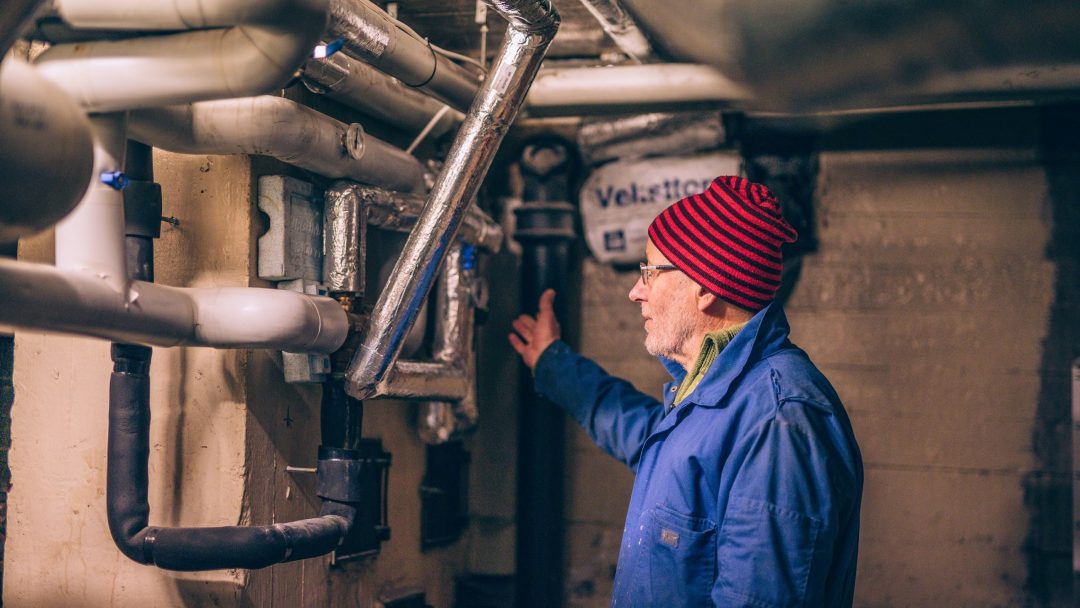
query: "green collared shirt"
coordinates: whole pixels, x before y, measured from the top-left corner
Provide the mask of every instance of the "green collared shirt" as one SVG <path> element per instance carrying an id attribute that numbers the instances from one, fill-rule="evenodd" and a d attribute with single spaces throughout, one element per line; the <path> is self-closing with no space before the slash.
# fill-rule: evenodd
<path id="1" fill-rule="evenodd" d="M 720 353 L 742 328 L 746 326 L 746 322 L 731 327 L 706 334 L 699 354 L 695 362 L 689 370 L 684 380 L 679 388 L 673 401 L 673 407 L 677 407 L 685 397 L 689 395 L 705 376 L 709 368 L 713 364 Z"/>

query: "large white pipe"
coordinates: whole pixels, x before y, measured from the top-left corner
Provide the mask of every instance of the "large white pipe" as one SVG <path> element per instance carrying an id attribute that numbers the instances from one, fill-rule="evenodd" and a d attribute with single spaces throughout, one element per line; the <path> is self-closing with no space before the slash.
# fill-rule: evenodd
<path id="1" fill-rule="evenodd" d="M 334 299 L 283 290 L 252 288 L 177 288 L 133 280 L 124 291 L 118 292 L 89 273 L 66 271 L 47 265 L 0 259 L 0 327 L 9 330 L 38 330 L 97 337 L 109 340 L 163 346 L 189 345 L 222 348 L 265 348 L 290 352 L 331 353 L 343 344 L 349 328 L 348 316 Z"/>
<path id="2" fill-rule="evenodd" d="M 571 115 L 621 111 L 648 112 L 681 107 L 685 109 L 689 105 L 723 105 L 751 99 L 750 91 L 708 66 L 692 64 L 650 64 L 601 67 L 544 69 L 539 73 L 528 94 L 525 111 L 531 116 Z"/>
<path id="3" fill-rule="evenodd" d="M 121 29 L 165 29 L 218 28 L 113 41 L 88 42 L 53 46 L 38 59 L 42 73 L 69 92 L 87 111 L 102 112 L 175 104 L 203 100 L 252 96 L 270 92 L 286 83 L 316 44 L 326 25 L 328 0 L 279 0 L 266 3 L 244 0 L 202 3 L 185 0 L 150 0 L 101 3 L 84 0 L 61 0 L 58 5 L 61 15 L 74 27 Z"/>
<path id="4" fill-rule="evenodd" d="M 20 60 L 10 57 L 0 65 L 0 193 L 0 242 L 11 242 L 52 225 L 70 212 L 82 197 L 90 180 L 93 163 L 93 148 L 90 124 L 84 112 L 58 87 L 38 74 L 33 67 Z"/>
<path id="5" fill-rule="evenodd" d="M 73 211 L 56 226 L 56 266 L 61 269 L 85 272 L 104 282 L 115 292 L 124 293 L 128 279 L 126 265 L 124 201 L 119 182 L 109 186 L 102 178 L 111 174 L 118 179 L 122 173 L 126 148 L 126 115 L 121 113 L 95 115 L 91 118 L 94 140 L 94 163 L 93 176 L 82 199 Z"/>
<path id="6" fill-rule="evenodd" d="M 359 124 L 348 125 L 288 99 L 268 95 L 250 98 L 213 101 L 136 111 L 131 114 L 131 134 L 133 139 L 170 151 L 194 154 L 258 154 L 270 156 L 330 178 L 344 178 L 403 191 L 414 192 L 424 189 L 423 165 L 413 156 L 364 132 Z"/>

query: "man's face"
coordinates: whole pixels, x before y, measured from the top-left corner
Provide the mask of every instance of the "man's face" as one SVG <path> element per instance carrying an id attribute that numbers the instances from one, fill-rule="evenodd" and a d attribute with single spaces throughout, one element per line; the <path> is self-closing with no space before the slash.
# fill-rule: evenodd
<path id="1" fill-rule="evenodd" d="M 648 284 L 644 284 L 640 277 L 628 295 L 631 300 L 640 304 L 646 332 L 645 346 L 648 352 L 655 356 L 662 356 L 681 362 L 688 357 L 693 357 L 697 353 L 685 353 L 686 349 L 695 329 L 695 321 L 699 313 L 694 295 L 698 287 L 678 270 L 654 271 L 650 273 Z M 646 247 L 646 265 L 663 265 L 671 263 L 649 240 Z"/>

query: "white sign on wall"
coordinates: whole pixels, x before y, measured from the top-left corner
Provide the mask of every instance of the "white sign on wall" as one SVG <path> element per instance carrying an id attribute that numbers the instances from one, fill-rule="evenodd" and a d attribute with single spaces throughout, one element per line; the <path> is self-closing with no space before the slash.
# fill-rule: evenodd
<path id="1" fill-rule="evenodd" d="M 741 158 L 737 152 L 720 152 L 703 155 L 682 157 L 666 157 L 614 162 L 603 166 L 591 173 L 579 193 L 580 207 L 587 244 L 598 261 L 630 264 L 643 260 L 648 226 L 658 213 L 677 200 L 704 191 L 717 175 L 740 175 Z"/>

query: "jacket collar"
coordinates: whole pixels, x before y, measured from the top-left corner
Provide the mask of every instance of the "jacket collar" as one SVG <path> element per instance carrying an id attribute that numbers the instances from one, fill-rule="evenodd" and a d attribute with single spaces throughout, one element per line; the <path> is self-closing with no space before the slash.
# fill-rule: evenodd
<path id="1" fill-rule="evenodd" d="M 708 407 L 720 406 L 731 385 L 749 366 L 778 350 L 787 342 L 789 327 L 782 305 L 774 301 L 757 313 L 720 353 L 694 391 L 686 397 L 685 402 Z M 685 381 L 687 370 L 674 361 L 661 357 L 661 361 L 678 384 Z"/>

